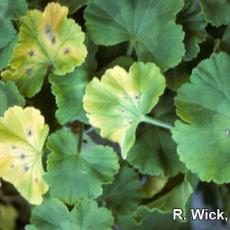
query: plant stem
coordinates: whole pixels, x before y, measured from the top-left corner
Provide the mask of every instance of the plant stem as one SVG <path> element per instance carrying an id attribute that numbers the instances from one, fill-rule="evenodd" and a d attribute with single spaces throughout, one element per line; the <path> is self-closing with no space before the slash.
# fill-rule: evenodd
<path id="1" fill-rule="evenodd" d="M 80 124 L 79 138 L 78 141 L 77 153 L 80 154 L 81 150 L 82 142 L 83 135 L 84 125 L 82 124 Z"/>
<path id="2" fill-rule="evenodd" d="M 128 45 L 128 47 L 126 53 L 127 56 L 131 56 L 133 52 L 134 48 L 134 42 L 132 41 L 130 41 Z"/>
<path id="3" fill-rule="evenodd" d="M 166 122 L 164 122 L 160 120 L 150 117 L 146 116 L 144 116 L 143 121 L 150 124 L 160 127 L 167 129 L 168 129 L 170 130 L 173 126 L 170 124 Z"/>

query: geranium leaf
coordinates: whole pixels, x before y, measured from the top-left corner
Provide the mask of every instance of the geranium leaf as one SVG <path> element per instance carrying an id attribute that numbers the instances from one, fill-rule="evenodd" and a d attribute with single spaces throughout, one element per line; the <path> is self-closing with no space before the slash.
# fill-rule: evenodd
<path id="1" fill-rule="evenodd" d="M 210 23 L 215 26 L 226 25 L 230 22 L 230 0 L 214 0 L 210 1 L 204 0 L 200 0 L 201 6 L 205 16 L 206 20 Z"/>
<path id="2" fill-rule="evenodd" d="M 98 207 L 95 201 L 82 200 L 78 201 L 70 213 L 67 208 L 61 201 L 54 199 L 45 199 L 41 205 L 35 207 L 32 212 L 31 223 L 34 225 L 27 225 L 26 230 L 40 229 L 49 230 L 51 229 L 56 230 L 62 229 L 69 230 L 77 229 L 92 230 L 92 229 L 97 230 L 110 230 L 112 226 L 113 222 L 113 218 L 110 212 L 106 208 L 102 207 Z"/>
<path id="3" fill-rule="evenodd" d="M 163 92 L 165 88 L 165 80 L 159 69 L 155 64 L 151 63 L 146 64 L 142 63 L 135 63 L 130 67 L 129 72 L 118 66 L 107 70 L 100 80 L 95 78 L 89 83 L 86 89 L 86 93 L 83 99 L 83 104 L 90 122 L 94 126 L 101 129 L 100 135 L 111 140 L 111 141 L 118 142 L 121 148 L 122 157 L 126 158 L 128 152 L 134 143 L 135 141 L 135 132 L 139 123 L 145 119 L 145 114 L 149 113 L 159 100 L 159 97 Z"/>
<path id="4" fill-rule="evenodd" d="M 96 44 L 106 46 L 111 46 L 122 42 L 129 41 L 132 46 L 134 46 L 139 61 L 154 61 L 163 71 L 178 64 L 185 52 L 183 42 L 184 35 L 181 26 L 175 24 L 176 15 L 183 7 L 183 0 L 167 0 L 163 1 L 159 0 L 152 1 L 152 0 L 141 1 L 137 0 L 95 0 L 93 1 L 89 1 L 85 12 L 86 26 L 90 36 Z"/>
<path id="5" fill-rule="evenodd" d="M 109 147 L 98 145 L 87 145 L 84 142 L 80 153 L 77 152 L 77 138 L 68 130 L 62 129 L 51 135 L 48 140 L 48 148 L 53 152 L 49 155 L 48 166 L 48 171 L 44 178 L 50 186 L 51 194 L 63 200 L 69 204 L 73 204 L 80 198 L 95 198 L 102 194 L 102 185 L 107 184 L 112 182 L 114 176 L 119 170 L 118 158 L 115 152 Z"/>
<path id="6" fill-rule="evenodd" d="M 33 204 L 38 204 L 42 202 L 42 196 L 48 189 L 48 185 L 44 182 L 42 177 L 44 173 L 42 165 L 42 149 L 49 130 L 48 126 L 44 124 L 44 118 L 41 116 L 40 111 L 32 107 L 28 107 L 24 109 L 18 106 L 15 106 L 10 108 L 5 112 L 4 117 L 0 118 L 0 177 L 13 184 L 26 200 Z"/>
<path id="7" fill-rule="evenodd" d="M 1 100 L 0 109 L 0 116 L 2 116 L 6 110 L 10 107 L 11 107 L 15 105 L 23 106 L 25 105 L 25 101 L 23 97 L 20 94 L 17 88 L 13 82 L 9 82 L 5 83 L 1 81 L 0 82 L 0 102 Z"/>
<path id="8" fill-rule="evenodd" d="M 230 121 L 230 112 L 229 108 L 230 104 L 229 99 L 230 97 L 229 92 L 230 80 L 229 76 L 230 68 L 230 57 L 225 53 L 221 52 L 218 54 L 214 54 L 208 59 L 200 63 L 197 68 L 194 69 L 191 78 L 191 82 L 184 85 L 178 90 L 178 94 L 176 98 L 177 112 L 178 114 L 186 123 L 179 121 L 176 122 L 175 126 L 172 130 L 174 139 L 178 144 L 178 153 L 181 159 L 186 165 L 186 167 L 199 176 L 201 180 L 208 181 L 212 180 L 217 183 L 230 182 L 230 168 L 228 164 L 226 164 L 230 159 L 229 153 L 230 143 L 229 135 Z"/>
<path id="9" fill-rule="evenodd" d="M 15 37 L 16 31 L 13 26 L 10 20 L 11 19 L 3 18 L 0 17 L 0 34 L 5 36 L 0 36 L 0 48 L 3 48 L 4 47 Z"/>
<path id="10" fill-rule="evenodd" d="M 84 34 L 81 30 L 80 26 L 71 19 L 67 19 L 68 8 L 62 6 L 57 3 L 49 3 L 43 12 L 36 10 L 32 10 L 28 11 L 27 15 L 22 17 L 20 21 L 21 23 L 20 31 L 19 35 L 20 39 L 14 50 L 13 57 L 8 69 L 1 74 L 5 80 L 10 80 L 15 81 L 24 96 L 31 97 L 37 93 L 41 88 L 45 76 L 48 69 L 52 68 L 53 73 L 57 75 L 63 75 L 74 70 L 75 67 L 82 64 L 86 56 L 87 51 L 85 45 L 83 44 L 84 38 Z"/>
<path id="11" fill-rule="evenodd" d="M 114 182 L 110 185 L 108 185 L 104 186 L 103 192 L 103 196 L 101 198 L 106 204 L 106 206 L 110 208 L 113 212 L 115 214 L 124 215 L 122 214 L 128 213 L 135 210 L 137 207 L 142 197 L 142 194 L 141 189 L 142 185 L 137 173 L 132 169 L 126 166 L 122 166 L 120 170 L 118 175 L 115 178 Z"/>
<path id="12" fill-rule="evenodd" d="M 15 46 L 18 40 L 18 36 L 15 36 L 5 47 L 0 50 L 0 71 L 5 67 L 7 66 L 10 61 L 12 57 L 13 49 Z"/>
<path id="13" fill-rule="evenodd" d="M 15 230 L 16 228 L 16 220 L 18 216 L 18 215 L 17 211 L 16 211 L 14 206 L 6 205 L 4 205 L 0 204 L 0 229 L 3 230 Z"/>
<path id="14" fill-rule="evenodd" d="M 134 215 L 127 215 L 119 216 L 118 222 L 122 229 L 129 230 L 144 230 L 157 229 L 170 230 L 174 229 L 181 230 L 186 230 L 190 229 L 188 223 L 181 222 L 174 220 L 173 221 L 172 214 L 170 213 L 163 213 L 159 210 L 157 209 L 151 210 L 147 207 L 145 206 L 141 206 L 135 211 Z"/>
<path id="15" fill-rule="evenodd" d="M 83 103 L 82 101 L 86 86 L 88 82 L 88 72 L 82 68 L 78 68 L 71 73 L 64 76 L 63 78 L 59 76 L 53 75 L 49 78 L 52 85 L 52 92 L 56 97 L 56 102 L 58 109 L 56 112 L 56 116 L 60 124 L 64 125 L 65 123 L 77 120 L 79 120 L 82 122 L 87 123 L 87 119 L 83 107 Z"/>
<path id="16" fill-rule="evenodd" d="M 223 51 L 229 54 L 230 56 L 230 24 L 229 24 L 225 31 L 223 36 L 219 44 L 218 49 L 219 50 Z"/>
<path id="17" fill-rule="evenodd" d="M 157 127 L 148 125 L 144 127 L 137 132 L 137 139 L 134 145 L 130 150 L 128 155 L 127 160 L 130 164 L 136 168 L 143 174 L 153 175 L 158 176 L 175 176 L 179 172 L 185 171 L 185 168 L 179 160 L 176 150 L 176 145 L 171 136 L 171 133 L 167 130 Z M 154 109 L 154 117 L 168 122 L 173 123 L 176 117 L 175 113 L 175 109 L 173 105 L 173 100 L 169 97 L 162 97 L 162 98 L 158 105 Z"/>
<path id="18" fill-rule="evenodd" d="M 155 200 L 145 205 L 152 210 L 157 209 L 162 211 L 160 212 L 171 213 L 172 209 L 176 207 L 181 209 L 182 211 L 183 209 L 183 213 L 186 213 L 186 207 L 190 197 L 192 195 L 193 191 L 193 184 L 191 183 L 188 175 L 185 175 L 183 181 L 181 182 L 166 193 L 159 197 Z"/>
<path id="19" fill-rule="evenodd" d="M 75 12 L 82 7 L 87 4 L 88 0 L 76 0 L 78 1 L 74 0 L 59 0 L 57 1 L 64 5 L 68 7 L 70 11 L 70 13 L 74 13 Z"/>
<path id="20" fill-rule="evenodd" d="M 63 78 L 57 75 L 53 75 L 48 79 L 52 85 L 52 92 L 55 96 L 58 109 L 56 112 L 56 117 L 61 125 L 71 121 L 80 120 L 81 122 L 88 123 L 88 120 L 86 116 L 85 112 L 83 108 L 83 98 L 86 86 L 91 76 L 95 70 L 97 66 L 96 60 L 95 59 L 95 55 L 97 51 L 97 47 L 94 45 L 88 39 L 86 40 L 87 48 L 91 51 L 86 58 L 85 62 L 79 67 L 75 69 L 72 73 L 66 74 Z"/>
<path id="21" fill-rule="evenodd" d="M 195 3 L 194 0 L 185 0 L 185 4 L 183 9 L 182 10 L 178 15 L 178 23 L 182 24 L 183 28 L 185 32 L 185 40 L 184 38 L 185 48 L 186 52 L 183 58 L 185 61 L 189 61 L 196 57 L 200 50 L 199 43 L 200 43 L 205 40 L 206 36 L 206 32 L 205 28 L 207 24 L 205 20 L 199 4 Z"/>
<path id="22" fill-rule="evenodd" d="M 5 12 L 6 17 L 10 18 L 11 19 L 18 19 L 22 16 L 25 15 L 28 7 L 27 1 L 25 0 L 16 0 L 18 1 L 11 0 L 7 0 L 8 1 L 8 5 L 6 13 Z M 7 1 L 5 0 L 3 0 L 5 1 Z"/>

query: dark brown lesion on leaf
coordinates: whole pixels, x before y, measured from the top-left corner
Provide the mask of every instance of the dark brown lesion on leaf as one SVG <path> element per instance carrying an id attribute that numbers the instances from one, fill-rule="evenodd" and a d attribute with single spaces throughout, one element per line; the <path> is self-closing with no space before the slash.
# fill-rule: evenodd
<path id="1" fill-rule="evenodd" d="M 29 75 L 33 74 L 32 73 L 32 70 L 34 69 L 31 68 L 27 68 L 26 70 L 26 74 Z"/>
<path id="2" fill-rule="evenodd" d="M 20 159 L 25 159 L 26 157 L 27 156 L 23 153 L 21 154 L 20 155 Z"/>
<path id="3" fill-rule="evenodd" d="M 63 51 L 65 55 L 66 54 L 69 54 L 70 53 L 70 49 L 67 47 L 65 47 Z"/>
<path id="4" fill-rule="evenodd" d="M 30 50 L 28 53 L 29 56 L 32 57 L 36 54 L 35 53 L 33 50 Z"/>
<path id="5" fill-rule="evenodd" d="M 46 25 L 44 31 L 45 34 L 47 38 L 50 42 L 51 44 L 55 44 L 56 42 L 56 37 L 55 37 L 51 26 L 50 25 Z"/>
<path id="6" fill-rule="evenodd" d="M 32 131 L 33 130 L 29 129 L 27 131 L 27 136 L 31 137 L 32 135 Z"/>
<path id="7" fill-rule="evenodd" d="M 24 171 L 28 171 L 29 169 L 29 167 L 28 166 L 24 166 Z"/>
<path id="8" fill-rule="evenodd" d="M 52 27 L 50 25 L 46 25 L 45 28 L 44 32 L 45 32 L 46 35 L 52 34 Z"/>

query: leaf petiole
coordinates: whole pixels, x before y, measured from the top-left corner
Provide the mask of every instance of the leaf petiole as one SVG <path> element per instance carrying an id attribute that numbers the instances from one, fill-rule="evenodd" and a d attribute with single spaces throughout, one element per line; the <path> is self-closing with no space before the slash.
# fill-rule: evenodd
<path id="1" fill-rule="evenodd" d="M 160 120 L 150 117 L 146 116 L 144 116 L 142 120 L 144 122 L 160 127 L 167 129 L 168 129 L 170 130 L 173 126 L 170 124 L 166 122 L 164 122 Z"/>

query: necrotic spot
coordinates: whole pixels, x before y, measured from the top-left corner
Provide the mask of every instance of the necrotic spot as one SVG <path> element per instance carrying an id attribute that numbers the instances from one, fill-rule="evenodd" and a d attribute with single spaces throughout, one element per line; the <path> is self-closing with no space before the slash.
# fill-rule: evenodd
<path id="1" fill-rule="evenodd" d="M 26 155 L 22 153 L 21 155 L 20 153 L 20 159 L 25 159 L 26 157 Z"/>
<path id="2" fill-rule="evenodd" d="M 46 35 L 48 35 L 52 33 L 52 29 L 50 25 L 46 25 L 44 31 Z"/>
<path id="3" fill-rule="evenodd" d="M 32 68 L 27 68 L 26 70 L 26 74 L 31 75 L 32 73 Z"/>
<path id="4" fill-rule="evenodd" d="M 35 56 L 34 55 L 34 51 L 32 50 L 28 52 L 28 55 L 31 57 Z"/>
<path id="5" fill-rule="evenodd" d="M 27 136 L 31 137 L 32 135 L 32 131 L 33 130 L 29 129 L 27 131 Z"/>
<path id="6" fill-rule="evenodd" d="M 66 54 L 70 53 L 70 49 L 66 47 L 65 49 L 64 47 L 64 54 Z"/>
<path id="7" fill-rule="evenodd" d="M 24 166 L 24 171 L 28 171 L 29 169 L 29 167 L 28 166 Z"/>

